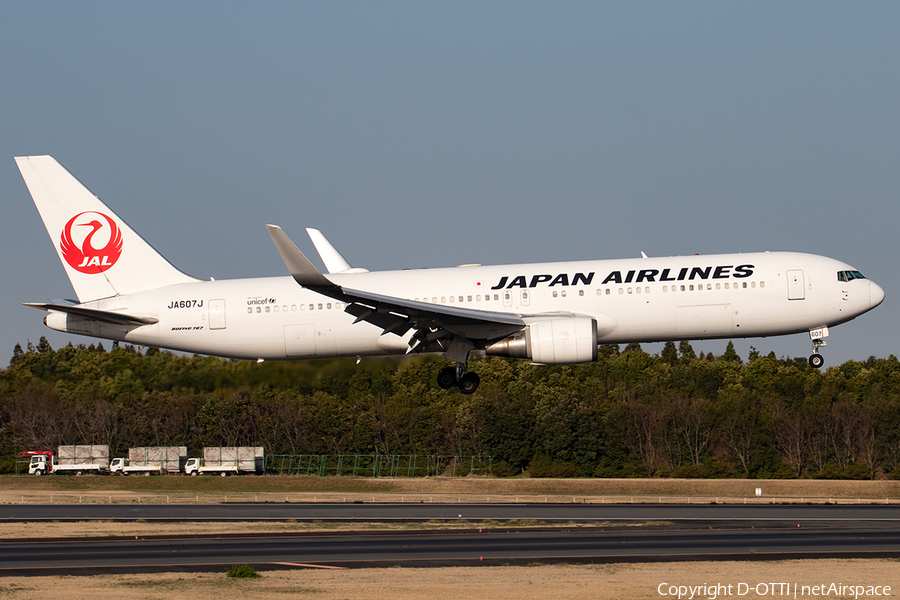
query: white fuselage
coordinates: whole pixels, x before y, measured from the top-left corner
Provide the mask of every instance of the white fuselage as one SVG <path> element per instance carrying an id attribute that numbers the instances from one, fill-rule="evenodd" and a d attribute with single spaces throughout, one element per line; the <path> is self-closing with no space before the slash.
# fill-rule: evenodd
<path id="1" fill-rule="evenodd" d="M 799 333 L 846 322 L 878 305 L 885 295 L 879 286 L 865 278 L 841 282 L 837 273 L 854 269 L 840 261 L 808 253 L 761 253 L 465 267 L 328 275 L 331 281 L 346 288 L 455 307 L 528 316 L 564 313 L 596 318 L 599 343 L 649 342 L 688 339 L 739 338 Z M 343 311 L 346 305 L 299 286 L 290 276 L 177 284 L 93 302 L 83 306 L 159 319 L 158 324 L 130 327 L 92 322 L 70 315 L 64 331 L 176 350 L 236 358 L 274 360 L 404 354 L 408 341 L 366 322 L 354 323 L 355 317 Z M 46 323 L 55 329 L 53 317 L 65 319 L 65 315 L 50 315 Z"/>

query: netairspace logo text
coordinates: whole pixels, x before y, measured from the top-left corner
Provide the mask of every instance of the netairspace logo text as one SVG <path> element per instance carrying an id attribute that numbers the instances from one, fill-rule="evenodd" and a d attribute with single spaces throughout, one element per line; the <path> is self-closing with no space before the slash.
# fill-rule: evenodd
<path id="1" fill-rule="evenodd" d="M 816 585 L 807 585 L 783 582 L 722 584 L 680 585 L 663 582 L 657 588 L 659 595 L 683 600 L 702 599 L 712 600 L 728 598 L 738 598 L 753 593 L 758 597 L 811 598 L 841 597 L 852 598 L 887 597 L 891 596 L 891 587 L 880 585 L 847 585 L 840 583 L 824 583 Z"/>

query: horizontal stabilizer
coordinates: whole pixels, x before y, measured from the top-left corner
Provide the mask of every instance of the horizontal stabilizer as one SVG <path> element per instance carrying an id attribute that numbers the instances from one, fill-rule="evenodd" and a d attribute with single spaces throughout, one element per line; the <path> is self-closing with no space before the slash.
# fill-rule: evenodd
<path id="1" fill-rule="evenodd" d="M 105 323 L 130 326 L 152 325 L 160 321 L 155 318 L 130 315 L 121 313 L 87 308 L 76 305 L 41 303 L 24 303 L 24 305 L 41 310 L 52 312 L 60 312 L 70 314 Z"/>

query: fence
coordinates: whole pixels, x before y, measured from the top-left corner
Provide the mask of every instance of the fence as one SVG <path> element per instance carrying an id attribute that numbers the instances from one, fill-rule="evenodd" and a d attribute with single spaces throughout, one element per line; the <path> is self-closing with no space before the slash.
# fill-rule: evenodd
<path id="1" fill-rule="evenodd" d="M 334 455 L 270 455 L 266 461 L 266 472 L 271 474 L 338 475 L 369 477 L 406 477 L 491 475 L 491 456 L 395 455 L 332 454 Z"/>

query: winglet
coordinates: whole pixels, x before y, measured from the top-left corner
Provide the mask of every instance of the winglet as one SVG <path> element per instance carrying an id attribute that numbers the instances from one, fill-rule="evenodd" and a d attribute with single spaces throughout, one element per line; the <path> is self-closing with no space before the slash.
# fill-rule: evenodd
<path id="1" fill-rule="evenodd" d="M 331 274 L 339 273 L 344 274 L 369 273 L 368 269 L 352 267 L 339 252 L 318 229 L 308 228 L 306 230 L 318 253 L 330 275 Z"/>
<path id="2" fill-rule="evenodd" d="M 308 228 L 306 230 L 327 269 L 331 273 L 337 273 L 342 271 L 351 270 L 351 266 L 318 229 Z"/>
<path id="3" fill-rule="evenodd" d="M 328 280 L 309 260 L 279 226 L 268 224 L 266 228 L 290 273 L 300 286 L 309 287 L 335 287 L 335 284 Z"/>

